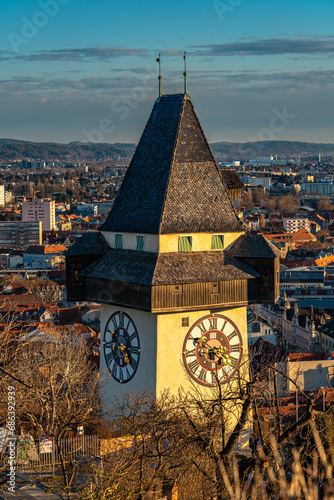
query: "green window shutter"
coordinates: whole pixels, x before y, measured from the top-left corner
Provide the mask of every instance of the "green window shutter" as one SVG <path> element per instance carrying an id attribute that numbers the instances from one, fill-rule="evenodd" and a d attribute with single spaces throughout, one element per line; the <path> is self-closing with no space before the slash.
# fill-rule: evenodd
<path id="1" fill-rule="evenodd" d="M 121 234 L 115 234 L 115 248 L 120 249 L 124 248 L 123 247 L 123 235 Z"/>
<path id="2" fill-rule="evenodd" d="M 224 249 L 224 236 L 222 235 L 213 235 L 212 244 L 212 249 L 215 250 Z"/>
<path id="3" fill-rule="evenodd" d="M 141 236 L 136 236 L 136 250 L 139 251 L 143 251 L 144 249 L 144 236 L 143 236 L 139 235 Z"/>
<path id="4" fill-rule="evenodd" d="M 179 239 L 179 251 L 191 251 L 192 249 L 192 237 L 190 236 L 180 236 Z"/>

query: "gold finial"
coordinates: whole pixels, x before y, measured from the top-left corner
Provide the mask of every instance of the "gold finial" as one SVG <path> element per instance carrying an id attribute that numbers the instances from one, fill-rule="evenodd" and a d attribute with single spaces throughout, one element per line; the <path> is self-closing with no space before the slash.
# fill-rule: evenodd
<path id="1" fill-rule="evenodd" d="M 156 60 L 159 64 L 159 74 L 158 78 L 159 82 L 159 98 L 161 97 L 162 93 L 162 84 L 161 67 L 161 54 L 159 54 L 159 56 Z"/>
<path id="2" fill-rule="evenodd" d="M 184 61 L 184 74 L 183 72 L 184 80 L 184 93 L 187 94 L 187 76 L 188 76 L 186 68 L 186 53 L 184 50 L 184 57 L 183 55 Z"/>

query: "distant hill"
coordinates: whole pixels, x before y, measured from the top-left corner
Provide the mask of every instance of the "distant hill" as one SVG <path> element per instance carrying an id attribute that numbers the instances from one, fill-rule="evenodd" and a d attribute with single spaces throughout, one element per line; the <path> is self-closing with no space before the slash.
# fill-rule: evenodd
<path id="1" fill-rule="evenodd" d="M 218 160 L 249 159 L 258 156 L 267 156 L 276 154 L 280 157 L 305 156 L 316 156 L 320 153 L 324 155 L 334 155 L 334 144 L 301 142 L 295 141 L 263 141 L 259 142 L 234 143 L 228 142 L 217 142 L 211 144 L 212 151 Z"/>
<path id="2" fill-rule="evenodd" d="M 106 160 L 115 161 L 115 162 L 132 158 L 136 146 L 133 144 L 94 144 L 75 142 L 67 144 L 49 143 L 38 143 L 9 139 L 0 139 L 0 162 L 24 159 L 52 161 L 59 160 L 62 162 L 85 162 Z"/>
<path id="3" fill-rule="evenodd" d="M 0 162 L 11 161 L 27 158 L 34 160 L 39 160 L 52 161 L 57 159 L 63 162 L 85 162 L 109 160 L 114 162 L 128 160 L 133 156 L 136 145 L 128 143 L 103 144 L 72 142 L 68 144 L 48 143 L 39 143 L 10 139 L 0 139 Z M 248 159 L 258 156 L 268 156 L 272 154 L 278 154 L 279 157 L 289 157 L 298 155 L 305 156 L 316 156 L 320 153 L 324 155 L 334 155 L 334 144 L 318 143 L 312 143 L 292 141 L 264 141 L 260 142 L 251 142 L 243 143 L 221 142 L 211 143 L 213 153 L 218 161 L 223 161 L 243 159 Z"/>

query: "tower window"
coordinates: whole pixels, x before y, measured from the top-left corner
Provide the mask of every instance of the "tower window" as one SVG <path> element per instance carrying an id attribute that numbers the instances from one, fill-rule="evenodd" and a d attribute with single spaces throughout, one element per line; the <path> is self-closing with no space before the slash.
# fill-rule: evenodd
<path id="1" fill-rule="evenodd" d="M 179 251 L 191 251 L 192 249 L 192 237 L 190 236 L 180 236 L 179 239 Z"/>
<path id="2" fill-rule="evenodd" d="M 139 251 L 143 251 L 144 249 L 144 236 L 140 235 L 137 235 L 136 238 L 136 250 Z"/>
<path id="3" fill-rule="evenodd" d="M 224 235 L 222 234 L 212 235 L 212 249 L 215 250 L 219 250 L 224 249 Z"/>
<path id="4" fill-rule="evenodd" d="M 115 244 L 115 248 L 120 249 L 124 248 L 123 247 L 123 235 L 121 234 L 115 234 L 114 242 Z"/>

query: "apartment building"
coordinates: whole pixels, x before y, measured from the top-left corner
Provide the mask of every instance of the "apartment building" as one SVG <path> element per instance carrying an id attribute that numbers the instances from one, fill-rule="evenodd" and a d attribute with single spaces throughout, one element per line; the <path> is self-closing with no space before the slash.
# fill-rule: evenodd
<path id="1" fill-rule="evenodd" d="M 310 228 L 310 223 L 308 219 L 306 218 L 301 218 L 297 217 L 295 218 L 283 218 L 283 226 L 284 228 L 287 233 L 293 233 L 298 232 L 300 229 L 305 228 L 308 232 Z"/>
<path id="2" fill-rule="evenodd" d="M 23 250 L 31 245 L 42 245 L 42 221 L 32 222 L 8 221 L 0 221 L 0 247 L 10 249 L 19 249 Z"/>
<path id="3" fill-rule="evenodd" d="M 56 229 L 55 214 L 55 201 L 41 199 L 35 199 L 31 201 L 27 201 L 22 203 L 22 221 L 32 222 L 33 221 L 42 221 L 42 231 L 50 231 Z"/>
<path id="4" fill-rule="evenodd" d="M 4 185 L 0 185 L 0 206 L 4 206 L 5 204 L 5 187 Z"/>

